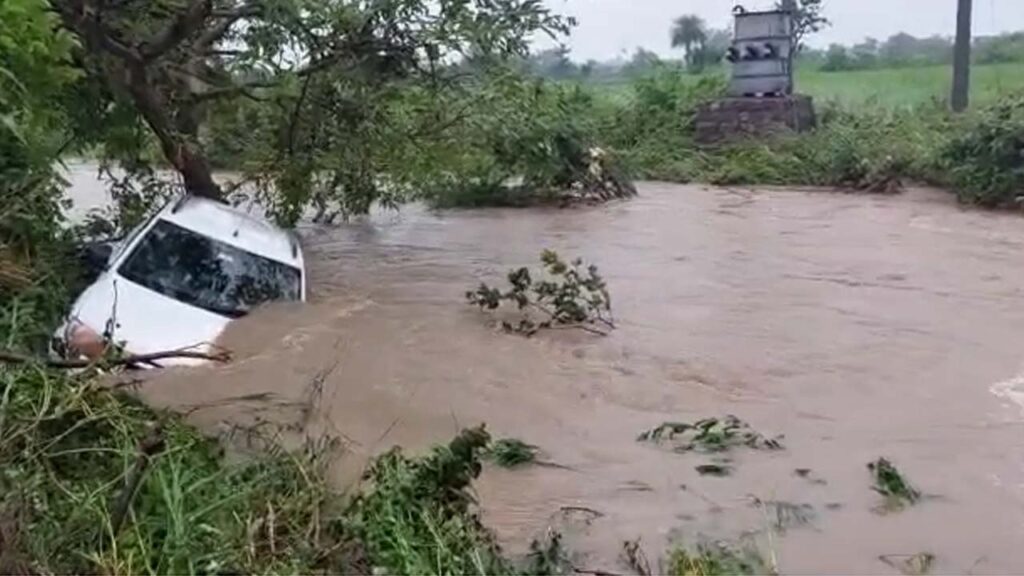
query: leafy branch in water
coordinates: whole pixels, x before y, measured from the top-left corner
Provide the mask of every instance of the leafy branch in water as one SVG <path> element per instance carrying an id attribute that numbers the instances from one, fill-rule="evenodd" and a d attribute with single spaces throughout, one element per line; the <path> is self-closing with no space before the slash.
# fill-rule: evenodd
<path id="1" fill-rule="evenodd" d="M 874 483 L 873 489 L 886 498 L 885 510 L 898 510 L 907 505 L 912 505 L 918 502 L 922 496 L 920 492 L 914 488 L 891 462 L 884 458 L 880 458 L 876 461 L 869 463 L 868 467 L 873 477 Z"/>
<path id="2" fill-rule="evenodd" d="M 611 316 L 611 301 L 606 283 L 595 265 L 586 266 L 581 258 L 566 264 L 555 251 L 545 250 L 540 257 L 547 279 L 536 280 L 527 267 L 510 271 L 507 277 L 510 287 L 506 292 L 483 283 L 474 291 L 467 292 L 466 297 L 469 303 L 487 311 L 497 310 L 505 303 L 513 303 L 522 314 L 517 324 L 503 320 L 502 325 L 506 331 L 531 337 L 542 329 L 561 328 L 577 328 L 600 335 L 607 335 L 615 326 Z M 536 314 L 543 316 L 543 320 L 535 319 Z"/>
<path id="3" fill-rule="evenodd" d="M 686 452 L 695 451 L 707 453 L 723 452 L 735 447 L 743 446 L 760 450 L 779 450 L 783 448 L 779 438 L 769 438 L 756 431 L 745 422 L 732 415 L 721 418 L 707 418 L 693 424 L 678 422 L 667 422 L 640 435 L 638 441 L 645 442 L 662 443 L 668 441 L 674 443 L 675 452 Z"/>

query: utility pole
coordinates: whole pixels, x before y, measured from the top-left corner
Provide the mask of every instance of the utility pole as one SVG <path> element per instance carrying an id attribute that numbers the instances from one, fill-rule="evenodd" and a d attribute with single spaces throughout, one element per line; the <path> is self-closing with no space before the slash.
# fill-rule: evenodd
<path id="1" fill-rule="evenodd" d="M 954 48 L 953 77 L 953 85 L 951 102 L 952 108 L 955 112 L 962 112 L 968 107 L 969 101 L 970 75 L 971 41 L 972 0 L 958 0 L 957 27 L 956 41 Z"/>

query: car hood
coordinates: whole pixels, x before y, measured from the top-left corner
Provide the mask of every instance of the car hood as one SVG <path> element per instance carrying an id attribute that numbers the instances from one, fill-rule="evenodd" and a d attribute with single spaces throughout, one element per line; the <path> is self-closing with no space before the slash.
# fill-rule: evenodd
<path id="1" fill-rule="evenodd" d="M 207 351 L 232 319 L 178 301 L 141 286 L 108 271 L 102 276 L 79 297 L 72 311 L 71 319 L 81 322 L 101 335 L 113 318 L 113 342 L 123 344 L 126 351 L 132 354 L 146 354 L 184 349 Z M 161 360 L 160 365 L 191 365 L 203 362 L 190 359 Z"/>

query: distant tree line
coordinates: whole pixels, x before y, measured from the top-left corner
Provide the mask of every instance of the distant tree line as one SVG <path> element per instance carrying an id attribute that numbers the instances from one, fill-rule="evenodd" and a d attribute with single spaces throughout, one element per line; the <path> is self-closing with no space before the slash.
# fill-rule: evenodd
<path id="1" fill-rule="evenodd" d="M 640 47 L 630 56 L 623 55 L 615 59 L 604 61 L 590 60 L 581 63 L 572 60 L 566 47 L 557 47 L 536 52 L 520 60 L 519 65 L 523 71 L 534 76 L 559 81 L 580 81 L 597 83 L 616 82 L 626 79 L 634 79 L 644 76 L 654 69 L 669 67 L 683 68 L 684 64 L 680 60 L 663 59 L 658 54 Z"/>
<path id="2" fill-rule="evenodd" d="M 801 59 L 804 64 L 820 67 L 822 71 L 839 71 L 951 64 L 953 52 L 953 39 L 945 36 L 933 36 L 920 38 L 901 32 L 884 41 L 870 38 L 852 46 L 832 44 L 826 49 L 809 49 L 802 52 Z M 1024 61 L 1024 31 L 975 38 L 972 52 L 975 63 L 984 64 Z"/>

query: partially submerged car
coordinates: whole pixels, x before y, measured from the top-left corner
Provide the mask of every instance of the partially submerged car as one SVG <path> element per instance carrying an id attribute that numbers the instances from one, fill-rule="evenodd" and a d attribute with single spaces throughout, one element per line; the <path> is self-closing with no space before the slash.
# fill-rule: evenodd
<path id="1" fill-rule="evenodd" d="M 213 200 L 186 195 L 171 202 L 119 242 L 90 246 L 89 258 L 100 266 L 96 280 L 77 298 L 64 325 L 55 333 L 52 348 L 59 356 L 96 358 L 112 344 L 121 346 L 126 354 L 141 355 L 180 350 L 209 351 L 228 323 L 266 302 L 306 300 L 306 279 L 303 252 L 295 235 L 239 210 Z M 160 360 L 160 365 L 195 364 L 195 359 Z"/>

